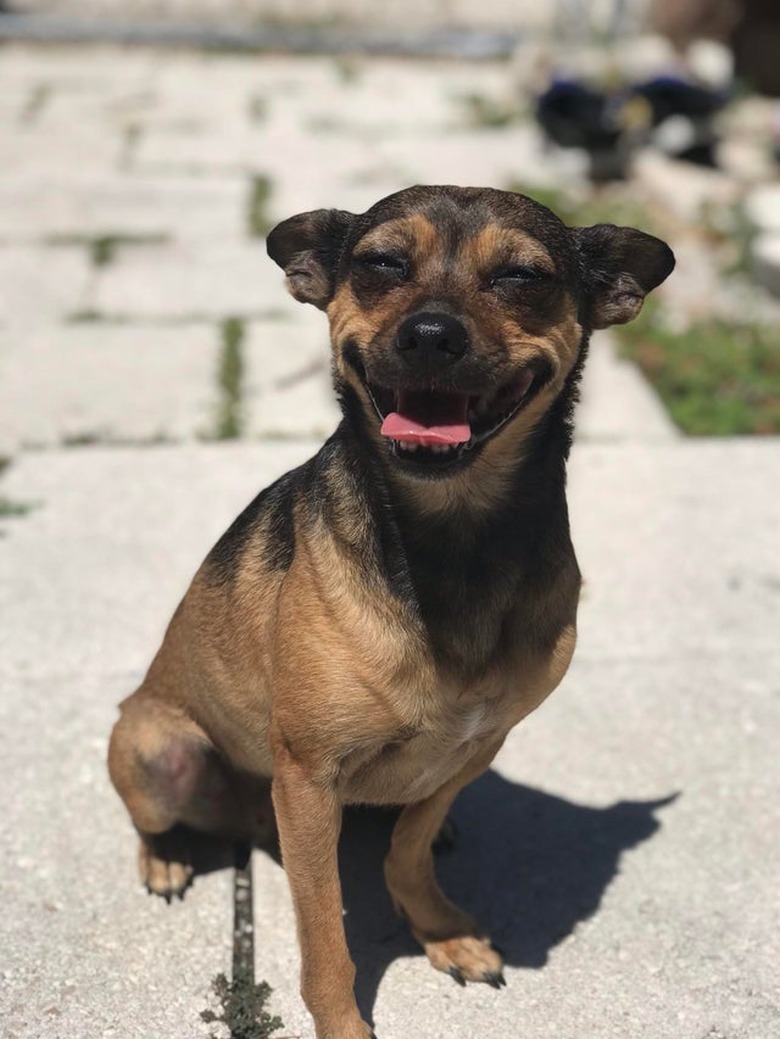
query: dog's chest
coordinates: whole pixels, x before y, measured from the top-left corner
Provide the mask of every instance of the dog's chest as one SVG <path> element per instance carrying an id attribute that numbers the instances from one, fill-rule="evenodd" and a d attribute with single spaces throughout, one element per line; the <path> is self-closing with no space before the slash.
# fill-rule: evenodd
<path id="1" fill-rule="evenodd" d="M 402 726 L 399 730 L 345 764 L 342 780 L 342 788 L 345 800 L 372 803 L 405 803 L 426 798 L 461 769 L 483 745 L 499 741 L 509 727 L 500 699 L 480 699 L 465 705 L 452 705 L 444 702 L 434 710 L 430 710 L 414 723 Z"/>

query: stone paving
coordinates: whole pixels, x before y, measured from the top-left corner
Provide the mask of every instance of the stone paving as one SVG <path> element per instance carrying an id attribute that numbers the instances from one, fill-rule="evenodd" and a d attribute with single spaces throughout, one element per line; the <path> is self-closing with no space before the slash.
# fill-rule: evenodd
<path id="1" fill-rule="evenodd" d="M 320 59 L 236 58 L 104 49 L 8 47 L 0 50 L 0 450 L 12 462 L 0 476 L 0 754 L 4 782 L 0 1010 L 8 1037 L 199 1037 L 213 1030 L 200 1020 L 215 973 L 230 970 L 231 870 L 201 875 L 183 903 L 168 907 L 143 895 L 135 881 L 131 827 L 105 776 L 105 748 L 117 701 L 136 685 L 196 564 L 244 503 L 270 479 L 309 455 L 334 423 L 324 319 L 285 296 L 280 272 L 265 256 L 261 231 L 276 220 L 323 204 L 359 209 L 411 181 L 546 185 L 577 176 L 577 169 L 546 153 L 531 126 L 471 127 L 460 98 L 471 93 L 500 99 L 508 87 L 502 66 Z M 586 580 L 578 657 L 570 675 L 548 705 L 513 734 L 493 770 L 459 801 L 455 815 L 464 838 L 441 866 L 444 884 L 489 925 L 507 952 L 509 989 L 501 993 L 474 985 L 463 991 L 427 967 L 392 914 L 378 878 L 387 821 L 359 814 L 346 827 L 344 866 L 347 929 L 359 972 L 358 995 L 379 1036 L 571 1038 L 644 1035 L 657 1039 L 772 1039 L 780 1034 L 775 868 L 778 857 L 777 686 L 780 568 L 777 548 L 779 459 L 776 441 L 687 442 L 679 438 L 649 389 L 603 335 L 594 340 L 571 466 L 572 524 Z M 255 853 L 256 971 L 274 987 L 273 1007 L 286 1021 L 281 1035 L 313 1038 L 297 992 L 297 953 L 286 879 L 272 859 Z M 222 441 L 228 328 L 236 332 L 242 375 L 232 388 L 239 439 Z"/>
<path id="2" fill-rule="evenodd" d="M 0 69 L 4 86 L 0 148 L 0 329 L 3 367 L 0 450 L 8 456 L 23 448 L 96 440 L 121 442 L 196 439 L 214 434 L 221 321 L 235 317 L 246 326 L 246 434 L 322 435 L 336 418 L 329 396 L 327 354 L 322 322 L 286 298 L 278 269 L 266 258 L 260 231 L 302 209 L 333 205 L 360 211 L 384 194 L 414 182 L 558 184 L 571 170 L 546 154 L 531 124 L 501 130 L 470 127 L 464 97 L 501 97 L 509 89 L 506 69 L 500 66 L 325 59 L 237 58 L 98 49 L 30 49 L 7 46 L 0 53 Z M 654 431 L 672 436 L 669 423 L 639 379 L 628 398 L 607 394 L 623 410 L 617 431 L 636 427 L 628 400 L 635 400 Z M 599 407 L 590 408 L 582 428 L 598 436 Z M 613 403 L 604 434 L 615 434 Z M 602 380 L 620 368 L 600 364 Z"/>

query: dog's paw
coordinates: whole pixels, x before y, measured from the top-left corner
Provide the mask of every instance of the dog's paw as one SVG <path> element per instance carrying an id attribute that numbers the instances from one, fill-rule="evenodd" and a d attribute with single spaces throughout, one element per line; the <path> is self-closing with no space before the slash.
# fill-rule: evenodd
<path id="1" fill-rule="evenodd" d="M 441 941 L 433 941 L 423 942 L 425 951 L 431 963 L 436 969 L 449 974 L 459 985 L 465 985 L 467 981 L 488 983 L 495 988 L 501 988 L 506 984 L 503 974 L 503 961 L 501 956 L 491 945 L 488 939 L 470 936 L 463 936 Z"/>
<path id="2" fill-rule="evenodd" d="M 139 849 L 139 871 L 141 880 L 148 892 L 162 896 L 168 903 L 175 895 L 182 899 L 185 892 L 192 882 L 193 868 L 189 862 L 170 857 L 153 845 L 142 839 Z"/>

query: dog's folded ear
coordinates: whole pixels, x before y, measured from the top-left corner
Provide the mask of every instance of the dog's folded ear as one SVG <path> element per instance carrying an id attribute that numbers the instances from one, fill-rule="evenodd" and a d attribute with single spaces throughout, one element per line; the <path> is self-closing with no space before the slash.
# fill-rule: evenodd
<path id="1" fill-rule="evenodd" d="M 277 225 L 268 236 L 266 244 L 268 255 L 285 271 L 288 290 L 295 299 L 324 309 L 332 297 L 335 286 L 335 279 L 345 240 L 355 217 L 349 212 L 333 209 L 322 209 L 293 216 Z"/>
<path id="2" fill-rule="evenodd" d="M 582 271 L 590 308 L 588 318 L 591 327 L 600 328 L 628 322 L 638 315 L 646 295 L 666 279 L 675 266 L 674 254 L 667 244 L 655 237 L 632 228 L 605 224 L 599 224 L 591 227 L 573 228 L 580 251 Z"/>

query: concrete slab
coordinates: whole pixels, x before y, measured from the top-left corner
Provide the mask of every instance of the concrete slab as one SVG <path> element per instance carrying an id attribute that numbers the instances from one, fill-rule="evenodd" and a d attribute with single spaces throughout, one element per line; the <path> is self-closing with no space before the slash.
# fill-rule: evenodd
<path id="1" fill-rule="evenodd" d="M 537 128 L 529 123 L 502 129 L 463 129 L 444 131 L 421 138 L 412 135 L 390 137 L 379 146 L 384 157 L 405 170 L 408 183 L 454 183 L 471 186 L 487 185 L 502 189 L 519 184 L 532 195 L 533 184 L 551 186 L 581 175 L 582 167 L 579 155 L 573 154 L 552 159 L 546 152 Z"/>
<path id="2" fill-rule="evenodd" d="M 54 82 L 67 86 L 88 89 L 98 84 L 115 84 L 128 81 L 135 82 L 150 76 L 165 60 L 156 49 L 143 47 L 121 48 L 111 45 L 96 44 L 88 47 L 89 61 L 85 60 L 84 46 L 66 44 L 49 47 L 43 47 L 22 43 L 6 42 L 0 53 L 0 64 L 4 81 L 14 84 L 25 84 L 42 82 Z"/>
<path id="3" fill-rule="evenodd" d="M 780 852 L 776 758 L 780 559 L 774 549 L 780 502 L 765 492 L 780 479 L 776 441 L 577 445 L 571 465 L 572 526 L 586 580 L 577 661 L 561 689 L 511 736 L 492 771 L 463 795 L 454 809 L 461 841 L 439 866 L 445 888 L 484 920 L 507 951 L 509 989 L 500 993 L 474 986 L 464 991 L 429 969 L 390 910 L 378 877 L 388 820 L 363 812 L 350 819 L 343 838 L 346 922 L 358 968 L 360 1001 L 382 1037 L 417 1034 L 462 1039 L 478 1034 L 603 1038 L 615 1035 L 764 1037 L 777 1031 L 776 964 L 780 951 L 773 921 L 774 865 Z M 226 872 L 200 877 L 185 903 L 168 908 L 141 895 L 134 885 L 131 831 L 101 769 L 115 701 L 136 683 L 185 584 L 210 544 L 258 487 L 311 452 L 314 443 L 140 449 L 98 449 L 25 455 L 2 479 L 4 497 L 38 504 L 27 516 L 2 520 L 0 544 L 0 660 L 3 754 L 9 818 L 1 839 L 9 900 L 2 920 L 4 957 L 3 1018 L 10 1035 L 65 1039 L 78 1035 L 199 1035 L 210 978 L 227 964 L 230 914 Z M 256 852 L 257 976 L 270 980 L 289 1035 L 314 1035 L 297 996 L 297 956 L 290 903 L 280 868 Z"/>
<path id="4" fill-rule="evenodd" d="M 606 332 L 593 335 L 581 388 L 581 399 L 577 414 L 576 433 L 578 440 L 669 440 L 678 437 L 679 433 L 659 398 L 634 364 L 619 357 L 614 339 Z"/>
<path id="5" fill-rule="evenodd" d="M 243 178 L 210 178 L 206 181 L 190 178 L 159 178 L 122 174 L 102 175 L 77 171 L 62 172 L 54 176 L 50 170 L 36 176 L 0 176 L 0 240 L 28 243 L 61 239 L 114 236 L 132 239 L 167 238 L 179 240 L 236 240 L 245 235 L 247 185 Z"/>
<path id="6" fill-rule="evenodd" d="M 0 245 L 0 326 L 6 326 L 11 335 L 16 330 L 63 320 L 83 305 L 93 275 L 86 249 L 74 246 L 48 249 L 44 258 L 39 250 L 33 247 Z"/>
<path id="7" fill-rule="evenodd" d="M 97 124 L 62 123 L 44 128 L 37 124 L 25 126 L 21 131 L 12 135 L 5 133 L 0 140 L 0 168 L 6 173 L 38 175 L 50 173 L 55 162 L 58 169 L 79 169 L 87 159 L 92 168 L 105 172 L 117 169 L 124 150 L 124 142 L 121 133 L 108 134 Z"/>
<path id="8" fill-rule="evenodd" d="M 99 323 L 40 329 L 14 339 L 9 348 L 0 395 L 0 426 L 2 439 L 18 447 L 48 447 L 83 440 L 146 441 L 192 439 L 213 434 L 217 422 L 219 334 L 216 325 L 205 324 L 168 327 L 140 326 L 116 326 Z"/>
<path id="9" fill-rule="evenodd" d="M 327 323 L 323 315 L 312 308 L 293 304 L 295 311 L 291 320 L 267 322 L 251 322 L 245 348 L 247 371 L 245 399 L 246 435 L 250 437 L 326 437 L 335 428 L 340 418 L 340 412 L 333 393 L 330 372 L 330 350 Z"/>
<path id="10" fill-rule="evenodd" d="M 30 105 L 35 103 L 33 89 L 23 84 L 19 85 L 8 83 L 0 98 L 0 123 L 5 133 L 16 131 L 25 118 Z"/>
<path id="11" fill-rule="evenodd" d="M 106 317 L 135 320 L 169 320 L 218 319 L 230 315 L 255 315 L 272 308 L 279 295 L 279 268 L 267 258 L 262 241 L 237 244 L 214 241 L 207 244 L 183 243 L 171 245 L 140 245 L 127 250 L 120 262 L 101 269 L 93 294 L 87 302 L 86 307 Z"/>
<path id="12" fill-rule="evenodd" d="M 0 668 L 0 747 L 4 791 L 7 828 L 2 843 L 4 913 L 0 924 L 3 958 L 0 1003 L 4 1034 L 11 1039 L 40 1036 L 74 1039 L 83 1035 L 136 1039 L 208 1034 L 199 1019 L 200 1011 L 213 1004 L 210 982 L 220 971 L 230 972 L 232 905 L 232 886 L 229 870 L 204 875 L 190 902 L 170 905 L 149 897 L 138 883 L 135 866 L 135 834 L 105 776 L 106 738 L 115 717 L 115 702 L 133 688 L 140 676 L 109 667 L 96 673 L 66 671 L 52 658 L 48 672 L 38 680 Z"/>

